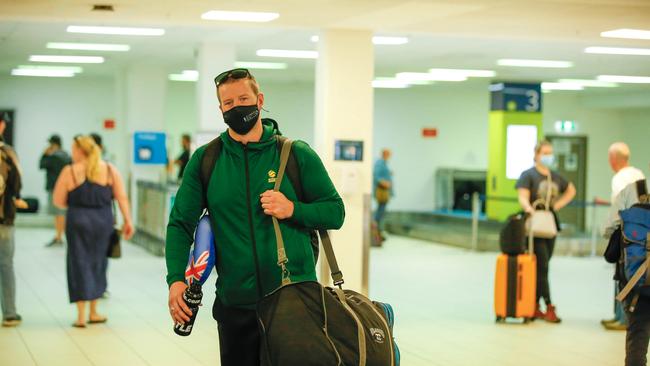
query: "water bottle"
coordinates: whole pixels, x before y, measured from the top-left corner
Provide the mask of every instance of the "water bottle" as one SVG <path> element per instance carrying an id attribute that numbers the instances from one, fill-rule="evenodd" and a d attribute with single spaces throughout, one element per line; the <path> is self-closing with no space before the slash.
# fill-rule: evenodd
<path id="1" fill-rule="evenodd" d="M 201 283 L 194 281 L 185 291 L 183 294 L 183 299 L 192 312 L 192 314 L 189 321 L 184 324 L 178 323 L 174 324 L 174 332 L 180 336 L 190 336 L 201 302 L 202 298 L 202 292 Z"/>

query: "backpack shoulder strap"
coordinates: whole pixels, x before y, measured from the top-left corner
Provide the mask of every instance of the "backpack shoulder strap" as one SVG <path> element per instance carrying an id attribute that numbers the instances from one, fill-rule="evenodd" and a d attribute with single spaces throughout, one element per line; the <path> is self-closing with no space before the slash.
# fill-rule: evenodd
<path id="1" fill-rule="evenodd" d="M 636 181 L 636 184 L 637 196 L 640 202 L 644 202 L 648 195 L 647 185 L 645 179 L 640 180 Z"/>
<path id="2" fill-rule="evenodd" d="M 304 195 L 300 177 L 300 168 L 298 164 L 294 153 L 293 152 L 293 144 L 292 144 L 287 163 L 285 173 L 290 181 L 293 188 L 299 201 L 303 201 Z M 284 142 L 287 138 L 280 135 L 276 135 L 278 151 L 282 151 L 282 146 Z"/>
<path id="3" fill-rule="evenodd" d="M 222 150 L 223 142 L 220 136 L 208 143 L 204 151 L 201 161 L 200 179 L 202 187 L 204 204 L 207 208 L 207 190 L 212 173 L 220 156 Z"/>

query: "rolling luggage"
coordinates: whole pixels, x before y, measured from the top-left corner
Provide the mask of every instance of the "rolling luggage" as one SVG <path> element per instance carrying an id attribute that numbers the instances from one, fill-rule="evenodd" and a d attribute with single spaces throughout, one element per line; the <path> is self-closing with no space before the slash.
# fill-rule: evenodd
<path id="1" fill-rule="evenodd" d="M 536 258 L 533 249 L 533 238 L 530 234 L 529 239 L 528 253 L 516 255 L 501 254 L 497 259 L 495 282 L 495 293 L 494 306 L 497 322 L 505 322 L 507 318 L 514 318 L 523 319 L 524 324 L 533 321 L 536 308 L 536 279 L 537 275 L 536 264 Z"/>

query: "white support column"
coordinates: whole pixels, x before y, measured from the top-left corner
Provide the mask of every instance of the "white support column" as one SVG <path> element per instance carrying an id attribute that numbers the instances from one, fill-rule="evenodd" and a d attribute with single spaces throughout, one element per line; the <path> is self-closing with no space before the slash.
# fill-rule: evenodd
<path id="1" fill-rule="evenodd" d="M 223 121 L 222 115 L 219 109 L 219 104 L 217 99 L 214 78 L 222 72 L 234 68 L 235 58 L 235 49 L 233 45 L 217 43 L 203 43 L 197 50 L 196 59 L 199 76 L 196 95 L 197 103 L 198 131 L 211 131 L 220 132 L 224 131 L 227 127 Z"/>
<path id="2" fill-rule="evenodd" d="M 334 248 L 348 288 L 367 293 L 367 266 L 364 266 L 364 231 L 369 229 L 364 226 L 364 218 L 367 213 L 364 203 L 364 197 L 368 197 L 371 189 L 372 175 L 373 90 L 371 85 L 374 73 L 374 56 L 371 31 L 345 30 L 327 30 L 320 34 L 318 49 L 319 55 L 316 68 L 315 135 L 315 145 L 339 192 L 344 200 L 346 212 L 345 224 L 341 230 L 332 232 Z M 363 161 L 334 161 L 334 145 L 337 140 L 363 141 Z M 325 282 L 324 274 L 321 270 L 321 281 Z"/>
<path id="3" fill-rule="evenodd" d="M 149 131 L 164 132 L 164 109 L 167 81 L 167 74 L 163 68 L 157 65 L 139 64 L 129 67 L 126 71 L 123 85 L 124 113 L 126 123 L 125 136 L 128 142 L 123 145 L 128 147 L 128 165 L 131 169 L 130 182 L 133 217 L 137 224 L 137 196 L 136 181 L 141 180 L 157 182 L 166 179 L 166 170 L 164 165 L 135 165 L 133 154 L 133 134 L 137 131 Z"/>

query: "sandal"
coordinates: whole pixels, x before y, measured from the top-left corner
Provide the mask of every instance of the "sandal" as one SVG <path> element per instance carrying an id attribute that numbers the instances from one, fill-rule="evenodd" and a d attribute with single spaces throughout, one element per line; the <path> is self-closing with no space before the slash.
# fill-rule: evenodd
<path id="1" fill-rule="evenodd" d="M 94 319 L 96 320 L 89 319 L 88 323 L 91 324 L 102 324 L 107 322 L 107 318 L 101 318 L 99 319 Z"/>
<path id="2" fill-rule="evenodd" d="M 72 327 L 77 328 L 86 328 L 86 324 L 83 324 L 77 323 L 76 322 L 72 324 Z"/>

